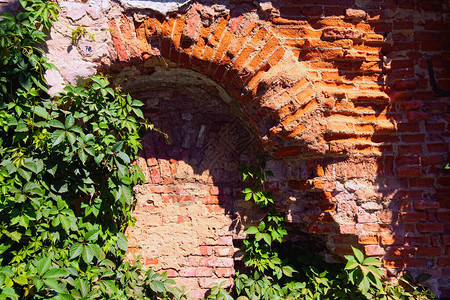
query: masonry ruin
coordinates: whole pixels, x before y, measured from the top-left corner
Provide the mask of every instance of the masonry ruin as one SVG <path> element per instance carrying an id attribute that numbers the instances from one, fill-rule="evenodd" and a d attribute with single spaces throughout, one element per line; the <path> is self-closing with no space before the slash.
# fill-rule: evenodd
<path id="1" fill-rule="evenodd" d="M 449 162 L 450 14 L 448 1 L 359 0 L 199 1 L 174 1 L 166 7 L 159 1 L 125 1 L 94 0 L 86 2 L 59 1 L 62 11 L 47 44 L 49 57 L 60 69 L 46 75 L 54 93 L 65 84 L 77 82 L 98 71 L 110 74 L 114 83 L 144 102 L 146 116 L 168 135 L 167 139 L 157 132 L 150 132 L 143 136 L 143 152 L 137 163 L 145 170 L 146 182 L 137 189 L 136 227 L 128 229 L 130 254 L 141 255 L 145 265 L 166 272 L 178 282 L 189 287 L 193 297 L 202 297 L 212 282 L 226 280 L 231 284 L 235 262 L 239 255 L 233 241 L 243 237 L 243 229 L 260 218 L 259 212 L 243 202 L 238 175 L 238 164 L 251 163 L 260 152 L 268 156 L 268 167 L 274 174 L 267 186 L 274 194 L 279 209 L 295 230 L 321 239 L 331 255 L 341 256 L 351 252 L 350 245 L 357 246 L 367 254 L 381 258 L 387 275 L 394 278 L 407 268 L 412 274 L 428 273 L 433 276 L 427 283 L 440 298 L 450 297 L 450 173 L 444 166 Z M 82 25 L 95 39 L 84 36 L 75 44 L 71 44 L 71 30 Z M 14 3 L 6 2 L 2 7 L 14 7 Z M 243 228 L 237 228 L 237 219 Z"/>

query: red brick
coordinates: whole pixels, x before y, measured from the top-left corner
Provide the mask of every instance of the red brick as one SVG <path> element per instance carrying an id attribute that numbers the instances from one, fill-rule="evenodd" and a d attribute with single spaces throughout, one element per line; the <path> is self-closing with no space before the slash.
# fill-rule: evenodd
<path id="1" fill-rule="evenodd" d="M 385 253 L 385 252 L 384 248 L 383 248 L 378 245 L 368 245 L 364 247 L 364 248 L 366 255 L 371 256 L 375 256 L 384 255 Z"/>
<path id="2" fill-rule="evenodd" d="M 108 23 L 110 30 L 109 29 L 112 39 L 113 43 L 119 59 L 121 61 L 128 61 L 128 56 L 124 42 L 117 25 L 115 20 L 112 20 L 108 22 Z"/>
<path id="3" fill-rule="evenodd" d="M 440 222 L 450 222 L 450 211 L 446 211 L 448 212 L 438 212 L 437 215 L 437 220 Z"/>
<path id="4" fill-rule="evenodd" d="M 146 258 L 144 264 L 146 266 L 150 265 L 154 265 L 158 264 L 158 259 L 156 258 Z"/>
<path id="5" fill-rule="evenodd" d="M 419 247 L 417 251 L 417 256 L 428 257 L 436 256 L 440 256 L 441 254 L 441 248 L 433 247 L 429 247 L 425 248 L 423 247 Z"/>
<path id="6" fill-rule="evenodd" d="M 414 246 L 419 245 L 428 245 L 430 244 L 430 240 L 428 236 L 409 236 L 405 237 L 405 245 L 410 245 Z"/>
<path id="7" fill-rule="evenodd" d="M 415 223 L 421 221 L 425 221 L 426 219 L 426 214 L 424 213 L 406 213 L 406 212 L 401 214 L 401 218 L 402 222 L 406 223 L 407 222 L 411 222 Z"/>
<path id="8" fill-rule="evenodd" d="M 311 224 L 307 226 L 306 231 L 310 233 L 319 233 L 317 234 L 326 233 L 330 233 L 332 228 L 331 225 L 325 224 Z"/>
<path id="9" fill-rule="evenodd" d="M 278 158 L 286 157 L 290 157 L 297 156 L 302 153 L 302 147 L 294 146 L 293 147 L 289 147 L 281 148 L 277 149 L 274 155 Z"/>
<path id="10" fill-rule="evenodd" d="M 415 201 L 414 204 L 414 208 L 417 210 L 435 210 L 439 208 L 440 207 L 439 202 L 431 202 L 419 201 Z"/>
<path id="11" fill-rule="evenodd" d="M 422 160 L 422 165 L 426 166 L 433 165 L 440 165 L 444 162 L 444 158 L 443 155 L 434 155 L 430 156 L 422 157 L 421 162 Z"/>
<path id="12" fill-rule="evenodd" d="M 450 265 L 450 257 L 443 257 L 438 259 L 438 268 L 439 266 L 441 268 L 446 267 Z"/>
<path id="13" fill-rule="evenodd" d="M 404 259 L 405 267 L 410 268 L 423 268 L 427 266 L 426 261 L 426 259 L 421 259 L 411 258 L 409 259 Z"/>
<path id="14" fill-rule="evenodd" d="M 417 250 L 417 248 L 415 247 L 390 247 L 387 253 L 390 257 L 413 257 L 415 254 Z"/>
<path id="15" fill-rule="evenodd" d="M 439 233 L 443 232 L 443 224 L 435 223 L 420 223 L 416 225 L 419 232 L 424 233 Z"/>
<path id="16" fill-rule="evenodd" d="M 407 114 L 408 120 L 411 121 L 416 121 L 429 120 L 429 116 L 428 113 L 424 112 L 414 111 L 409 111 Z"/>
<path id="17" fill-rule="evenodd" d="M 370 245 L 378 245 L 378 237 L 376 236 L 359 236 L 358 238 L 358 242 L 359 244 Z"/>
<path id="18" fill-rule="evenodd" d="M 411 154 L 420 154 L 423 152 L 421 144 L 414 144 L 412 145 L 399 145 L 398 148 L 398 152 L 400 155 Z"/>
<path id="19" fill-rule="evenodd" d="M 448 144 L 444 143 L 438 143 L 434 144 L 428 144 L 427 147 L 429 152 L 447 152 L 448 150 Z"/>
<path id="20" fill-rule="evenodd" d="M 396 174 L 397 172 L 397 176 L 402 177 L 417 177 L 421 176 L 422 172 L 422 167 L 418 166 L 399 166 L 401 167 L 397 167 Z"/>
<path id="21" fill-rule="evenodd" d="M 416 165 L 420 163 L 420 157 L 418 156 L 398 156 L 400 157 L 396 157 L 395 161 L 397 165 Z"/>
<path id="22" fill-rule="evenodd" d="M 383 259 L 383 266 L 387 268 L 400 268 L 404 267 L 404 260 L 402 259 Z"/>
<path id="23" fill-rule="evenodd" d="M 412 101 L 405 101 L 402 103 L 403 109 L 407 111 L 409 110 L 413 110 L 422 108 L 423 105 L 422 101 L 414 100 L 410 100 Z"/>

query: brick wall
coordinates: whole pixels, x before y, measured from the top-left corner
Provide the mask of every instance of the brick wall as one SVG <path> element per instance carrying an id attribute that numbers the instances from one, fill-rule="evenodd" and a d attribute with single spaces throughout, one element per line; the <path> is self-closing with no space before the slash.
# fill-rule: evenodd
<path id="1" fill-rule="evenodd" d="M 110 20 L 111 33 L 117 55 L 115 67 L 134 65 L 149 69 L 159 65 L 192 69 L 211 78 L 226 89 L 235 100 L 234 106 L 241 111 L 248 126 L 254 129 L 267 154 L 273 158 L 268 164 L 276 176 L 267 185 L 275 193 L 279 208 L 286 211 L 286 220 L 299 226 L 305 232 L 322 236 L 333 253 L 340 255 L 350 253 L 350 244 L 357 245 L 368 255 L 381 257 L 388 276 L 396 276 L 406 268 L 414 273 L 428 272 L 434 275 L 429 284 L 440 297 L 450 297 L 449 172 L 442 169 L 448 160 L 449 93 L 441 90 L 450 90 L 450 31 L 448 3 L 444 1 L 343 1 L 313 0 L 268 2 L 256 6 L 249 2 L 233 3 L 227 6 L 196 2 L 186 10 L 165 17 L 149 14 L 138 17 L 128 14 Z M 428 67 L 429 60 L 433 66 L 438 88 L 434 88 Z M 206 257 L 219 257 L 212 248 Z M 172 221 L 184 219 L 181 214 Z M 198 272 L 205 270 L 199 263 Z M 143 240 L 146 234 L 137 234 Z"/>
<path id="2" fill-rule="evenodd" d="M 129 230 L 130 252 L 142 255 L 145 264 L 167 272 L 181 283 L 192 287 L 192 296 L 201 297 L 213 280 L 230 280 L 233 271 L 235 251 L 233 239 L 242 238 L 242 229 L 262 216 L 260 212 L 242 202 L 237 175 L 237 164 L 253 160 L 255 153 L 262 150 L 270 157 L 268 167 L 275 173 L 266 186 L 274 193 L 279 208 L 295 230 L 322 240 L 331 252 L 338 255 L 349 253 L 351 244 L 383 260 L 387 276 L 396 277 L 406 268 L 415 274 L 426 272 L 434 275 L 428 283 L 440 297 L 450 297 L 450 207 L 449 172 L 443 169 L 449 154 L 450 26 L 448 1 L 358 0 L 286 0 L 260 3 L 243 0 L 219 4 L 207 0 L 194 3 L 166 17 L 147 11 L 125 10 L 106 1 L 83 3 L 60 2 L 63 8 L 62 18 L 71 26 L 85 25 L 89 32 L 98 33 L 95 41 L 81 41 L 101 50 L 93 54 L 81 43 L 72 52 L 59 45 L 65 38 L 70 46 L 70 27 L 57 23 L 48 44 L 50 57 L 59 62 L 62 77 L 71 82 L 78 67 L 87 65 L 117 75 L 116 82 L 146 103 L 146 115 L 169 134 L 169 141 L 154 133 L 144 135 L 144 150 L 138 163 L 146 170 L 146 183 L 137 189 L 136 227 Z M 429 61 L 433 65 L 434 81 L 428 66 Z"/>

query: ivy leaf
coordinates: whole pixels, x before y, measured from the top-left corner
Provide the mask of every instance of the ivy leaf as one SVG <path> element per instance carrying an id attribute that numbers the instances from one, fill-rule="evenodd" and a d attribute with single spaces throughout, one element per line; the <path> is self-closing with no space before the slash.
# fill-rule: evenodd
<path id="1" fill-rule="evenodd" d="M 368 291 L 370 287 L 370 283 L 367 277 L 365 275 L 362 279 L 362 280 L 359 285 L 359 287 L 363 294 L 367 293 L 367 291 Z"/>
<path id="2" fill-rule="evenodd" d="M 142 119 L 144 119 L 144 116 L 142 110 L 138 108 L 132 108 L 133 111 L 136 115 L 137 116 Z"/>
<path id="3" fill-rule="evenodd" d="M 377 259 L 373 257 L 368 257 L 365 259 L 364 260 L 362 264 L 367 266 L 371 265 L 378 266 L 382 265 L 381 261 L 380 261 Z"/>
<path id="4" fill-rule="evenodd" d="M 85 262 L 89 264 L 93 259 L 94 255 L 94 251 L 89 244 L 83 246 L 82 257 Z"/>
<path id="5" fill-rule="evenodd" d="M 267 244 L 270 245 L 271 245 L 272 240 L 270 234 L 266 233 L 264 233 L 263 232 L 262 237 Z"/>
<path id="6" fill-rule="evenodd" d="M 93 241 L 97 240 L 98 236 L 99 236 L 100 230 L 92 230 L 88 232 L 87 232 L 85 236 L 85 241 Z"/>
<path id="7" fill-rule="evenodd" d="M 81 255 L 81 254 L 83 250 L 83 245 L 81 244 L 75 244 L 71 246 L 69 250 L 70 259 L 73 259 Z"/>
<path id="8" fill-rule="evenodd" d="M 117 156 L 125 163 L 128 164 L 130 163 L 130 159 L 128 155 L 127 154 L 123 152 L 119 152 L 118 154 L 117 152 Z"/>
<path id="9" fill-rule="evenodd" d="M 9 287 L 3 287 L 1 291 L 0 297 L 2 296 L 6 297 L 2 299 L 12 298 L 10 299 L 14 300 L 18 300 L 19 298 L 19 297 L 15 292 L 13 288 Z"/>
<path id="10" fill-rule="evenodd" d="M 65 277 L 70 274 L 69 273 L 69 272 L 64 269 L 60 268 L 54 268 L 49 270 L 42 276 L 45 278 L 58 278 Z"/>
<path id="11" fill-rule="evenodd" d="M 46 257 L 42 258 L 37 262 L 36 267 L 39 275 L 41 276 L 50 268 L 51 264 L 51 258 L 49 257 Z"/>
<path id="12" fill-rule="evenodd" d="M 52 146 L 56 146 L 60 144 L 60 143 L 64 141 L 65 137 L 65 131 L 61 130 L 55 130 L 57 131 L 53 132 L 52 137 L 51 135 Z"/>
<path id="13" fill-rule="evenodd" d="M 246 230 L 246 233 L 249 234 L 255 234 L 259 232 L 257 228 L 254 226 L 252 226 Z"/>
<path id="14" fill-rule="evenodd" d="M 46 285 L 52 289 L 59 293 L 62 293 L 63 291 L 59 285 L 57 280 L 52 278 L 47 278 L 43 280 Z"/>
<path id="15" fill-rule="evenodd" d="M 164 290 L 164 284 L 162 282 L 155 280 L 150 282 L 150 287 L 154 292 L 159 293 L 163 292 Z"/>
<path id="16" fill-rule="evenodd" d="M 349 259 L 345 267 L 346 270 L 354 269 L 355 268 L 359 265 L 357 261 L 353 259 L 353 256 L 352 259 Z"/>
<path id="17" fill-rule="evenodd" d="M 28 280 L 26 276 L 21 275 L 19 276 L 15 276 L 13 280 L 17 283 L 21 285 L 25 285 L 28 284 Z"/>
<path id="18" fill-rule="evenodd" d="M 49 119 L 50 117 L 50 116 L 45 108 L 41 106 L 35 106 L 33 110 L 34 113 L 39 116 L 45 119 Z"/>
<path id="19" fill-rule="evenodd" d="M 71 145 L 73 145 L 76 141 L 76 135 L 72 132 L 66 132 L 66 134 L 67 138 Z"/>
<path id="20" fill-rule="evenodd" d="M 74 121 L 74 116 L 71 114 L 70 114 L 66 117 L 65 122 L 64 126 L 66 130 L 67 129 L 68 129 L 74 125 L 75 119 Z"/>
<path id="21" fill-rule="evenodd" d="M 16 171 L 18 171 L 19 175 L 25 179 L 26 181 L 30 181 L 32 174 L 32 172 L 28 171 L 23 170 L 25 169 L 20 168 Z"/>
<path id="22" fill-rule="evenodd" d="M 364 259 L 364 256 L 362 252 L 358 249 L 352 246 L 351 247 L 359 264 L 363 263 Z"/>
<path id="23" fill-rule="evenodd" d="M 117 246 L 118 244 L 119 249 L 123 250 L 124 251 L 128 251 L 127 240 L 124 234 L 119 232 L 117 235 L 118 239 Z"/>
<path id="24" fill-rule="evenodd" d="M 63 129 L 65 128 L 63 123 L 55 119 L 53 119 L 48 121 L 48 124 L 52 127 Z"/>
<path id="25" fill-rule="evenodd" d="M 426 281 L 427 280 L 432 277 L 430 274 L 424 273 L 420 273 L 422 274 L 419 274 L 416 278 L 415 282 L 417 283 L 421 283 Z"/>
<path id="26" fill-rule="evenodd" d="M 59 215 L 59 218 L 62 226 L 64 230 L 65 230 L 67 234 L 69 234 L 70 228 L 71 223 L 69 218 L 68 217 L 63 215 Z"/>
<path id="27" fill-rule="evenodd" d="M 25 166 L 23 167 L 25 167 L 31 171 L 35 173 L 37 173 L 38 169 L 38 168 L 35 162 L 34 162 L 30 160 L 26 160 L 23 165 Z"/>

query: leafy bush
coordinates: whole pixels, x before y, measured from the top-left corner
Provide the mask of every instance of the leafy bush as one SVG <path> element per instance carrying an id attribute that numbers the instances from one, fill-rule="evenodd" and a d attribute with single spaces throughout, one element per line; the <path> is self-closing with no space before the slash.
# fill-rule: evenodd
<path id="1" fill-rule="evenodd" d="M 142 119 L 141 102 L 110 87 L 107 79 L 100 75 L 93 77 L 80 87 L 67 86 L 62 93 L 50 98 L 43 75 L 52 65 L 48 63 L 40 47 L 48 30 L 57 16 L 58 7 L 55 3 L 39 0 L 23 0 L 22 4 L 24 9 L 15 16 L 2 13 L 0 24 L 0 168 L 0 299 L 164 299 L 181 298 L 183 294 L 166 275 L 143 270 L 139 261 L 132 265 L 123 259 L 127 250 L 127 238 L 123 233 L 126 227 L 132 225 L 133 187 L 144 178 L 141 170 L 133 163 L 140 148 L 139 130 L 151 128 Z"/>
<path id="2" fill-rule="evenodd" d="M 244 242 L 242 249 L 244 253 L 243 260 L 247 269 L 245 274 L 237 274 L 235 281 L 235 292 L 239 300 L 258 299 L 305 299 L 309 300 L 320 299 L 434 299 L 434 295 L 419 284 L 430 277 L 426 274 L 421 274 L 414 280 L 410 274 L 406 272 L 400 280 L 408 286 L 385 284 L 382 279 L 384 273 L 380 268 L 382 262 L 372 257 L 365 257 L 361 251 L 352 247 L 354 255 L 346 255 L 347 265 L 326 263 L 312 251 L 305 249 L 301 250 L 301 254 L 294 248 L 288 246 L 282 241 L 287 234 L 282 217 L 276 212 L 272 195 L 264 190 L 264 183 L 267 177 L 272 175 L 270 171 L 265 171 L 265 160 L 260 160 L 259 165 L 242 169 L 241 174 L 248 187 L 243 190 L 246 201 L 253 200 L 257 206 L 267 208 L 267 215 L 258 225 L 249 227 L 246 232 L 249 236 Z"/>

